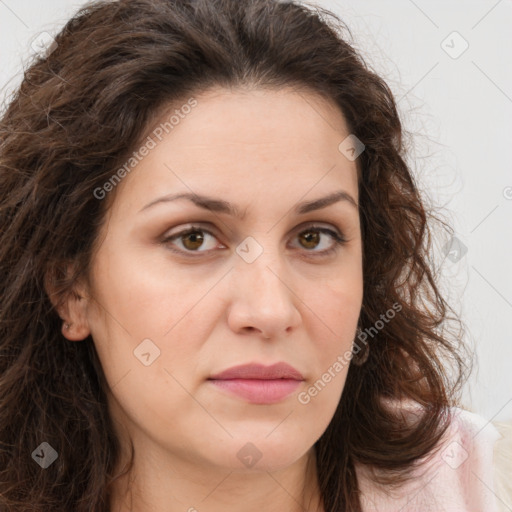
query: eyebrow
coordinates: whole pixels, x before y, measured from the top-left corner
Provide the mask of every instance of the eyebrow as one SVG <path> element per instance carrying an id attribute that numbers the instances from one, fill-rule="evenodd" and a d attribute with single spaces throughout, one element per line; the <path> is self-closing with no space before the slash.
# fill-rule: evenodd
<path id="1" fill-rule="evenodd" d="M 193 193 L 179 193 L 161 197 L 152 201 L 143 207 L 139 213 L 159 203 L 166 203 L 181 199 L 185 199 L 190 201 L 198 207 L 212 212 L 223 213 L 230 215 L 240 220 L 244 219 L 247 211 L 241 212 L 238 207 L 224 200 Z M 315 200 L 303 202 L 295 206 L 294 213 L 299 214 L 304 214 L 321 209 L 325 208 L 338 202 L 344 201 L 359 209 L 358 204 L 350 194 L 344 191 L 338 191 L 323 197 Z"/>

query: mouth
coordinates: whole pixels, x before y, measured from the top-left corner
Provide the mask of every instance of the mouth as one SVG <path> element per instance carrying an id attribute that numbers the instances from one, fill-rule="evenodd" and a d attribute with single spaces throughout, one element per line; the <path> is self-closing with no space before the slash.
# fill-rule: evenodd
<path id="1" fill-rule="evenodd" d="M 207 379 L 219 389 L 226 392 L 232 396 L 235 395 L 255 404 L 270 404 L 279 402 L 294 392 L 305 379 L 299 371 L 286 363 L 281 362 L 270 366 L 259 364 L 249 364 L 232 367 Z"/>
<path id="2" fill-rule="evenodd" d="M 209 380 L 219 388 L 228 392 L 243 398 L 254 404 L 270 404 L 279 402 L 294 392 L 296 388 L 300 385 L 301 381 L 289 379 L 266 379 L 262 380 L 256 379 L 231 379 L 227 380 Z"/>

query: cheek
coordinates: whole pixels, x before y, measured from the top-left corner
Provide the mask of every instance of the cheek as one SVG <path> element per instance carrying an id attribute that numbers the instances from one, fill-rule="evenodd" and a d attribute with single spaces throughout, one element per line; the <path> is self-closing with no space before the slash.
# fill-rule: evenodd
<path id="1" fill-rule="evenodd" d="M 351 359 L 353 343 L 362 302 L 362 282 L 356 272 L 349 277 L 341 277 L 320 283 L 315 289 L 315 293 L 310 294 L 304 302 L 308 305 L 309 331 L 309 338 L 312 342 L 317 362 L 313 379 L 307 385 L 297 397 L 299 404 L 321 423 L 328 424 L 333 415 L 342 394 Z"/>
<path id="2" fill-rule="evenodd" d="M 344 387 L 348 365 L 343 366 L 339 359 L 351 346 L 359 312 L 362 287 L 354 275 L 319 280 L 315 284 L 303 277 L 297 280 L 295 289 L 303 304 L 298 304 L 309 342 L 299 349 L 313 376 L 303 387 L 284 412 L 279 410 L 272 417 L 267 411 L 258 419 L 254 407 L 245 407 L 220 399 L 212 401 L 206 386 L 198 385 L 201 377 L 199 369 L 210 368 L 210 359 L 206 360 L 201 346 L 212 336 L 212 329 L 222 323 L 232 288 L 220 279 L 222 273 L 198 269 L 179 272 L 164 260 L 152 264 L 127 254 L 103 260 L 97 268 L 97 282 L 103 284 L 99 288 L 98 300 L 105 309 L 99 308 L 93 335 L 110 388 L 122 411 L 136 426 L 165 446 L 177 451 L 184 446 L 193 447 L 201 454 L 207 454 L 217 463 L 231 453 L 235 454 L 247 440 L 252 440 L 266 453 L 272 453 L 286 461 L 300 451 L 308 449 L 322 434 L 332 418 Z M 147 342 L 137 353 L 137 347 L 146 339 L 152 340 L 155 346 Z M 149 354 L 150 365 L 144 365 L 144 353 Z M 227 463 L 235 464 L 239 461 L 233 454 Z M 219 425 L 219 420 L 233 435 L 228 435 Z M 293 410 L 292 420 L 282 421 Z M 216 353 L 218 363 L 223 353 Z M 207 403 L 207 413 L 202 405 Z"/>
<path id="3" fill-rule="evenodd" d="M 322 410 L 330 410 L 332 415 L 341 395 L 350 363 L 353 344 L 362 302 L 362 284 L 356 279 L 340 279 L 336 281 L 331 281 L 318 287 L 317 293 L 312 296 L 308 305 L 312 309 L 311 318 L 314 332 L 310 332 L 310 338 L 314 344 L 318 365 L 313 385 L 304 392 L 303 399 L 299 396 L 299 402 L 306 404 L 308 408 L 314 409 L 316 414 L 322 414 Z"/>
<path id="4" fill-rule="evenodd" d="M 212 285 L 207 282 L 194 286 L 182 275 L 174 276 L 164 273 L 158 267 L 145 264 L 134 265 L 131 258 L 106 259 L 97 267 L 96 282 L 103 284 L 98 289 L 98 302 L 102 307 L 95 308 L 91 330 L 101 364 L 110 390 L 126 416 L 149 434 L 161 435 L 163 440 L 176 416 L 190 417 L 201 413 L 200 407 L 190 396 L 188 392 L 193 368 L 197 361 L 197 355 L 208 334 L 204 320 L 208 315 L 201 300 Z"/>
<path id="5" fill-rule="evenodd" d="M 166 371 L 173 373 L 179 368 L 189 368 L 206 333 L 202 333 L 202 321 L 206 316 L 202 300 L 212 286 L 211 278 L 192 282 L 186 273 L 172 272 L 157 265 L 144 262 L 125 251 L 114 254 L 104 254 L 97 261 L 94 274 L 95 291 L 88 317 L 92 335 L 107 381 L 111 388 L 121 389 L 121 382 L 131 382 L 129 393 L 137 394 L 143 390 L 148 393 L 179 392 L 176 381 Z"/>
<path id="6" fill-rule="evenodd" d="M 98 262 L 95 272 L 95 278 L 98 302 L 101 302 L 100 314 L 105 323 L 135 340 L 150 337 L 162 338 L 182 320 L 201 300 L 210 287 L 211 276 L 201 277 L 201 273 L 183 272 L 173 266 L 161 255 L 157 258 L 142 257 L 141 252 L 128 247 L 124 250 L 119 250 L 114 253 L 106 253 Z M 160 249 L 155 249 L 153 253 L 159 253 Z M 144 250 L 151 255 L 151 251 Z"/>
<path id="7" fill-rule="evenodd" d="M 357 271 L 353 275 L 341 276 L 335 279 L 327 279 L 317 284 L 313 293 L 309 293 L 305 301 L 311 311 L 312 319 L 316 326 L 317 336 L 311 336 L 312 339 L 326 344 L 325 349 L 332 348 L 341 348 L 352 343 L 361 309 L 363 292 L 362 279 Z M 320 330 L 326 332 L 324 336 L 317 335 Z"/>

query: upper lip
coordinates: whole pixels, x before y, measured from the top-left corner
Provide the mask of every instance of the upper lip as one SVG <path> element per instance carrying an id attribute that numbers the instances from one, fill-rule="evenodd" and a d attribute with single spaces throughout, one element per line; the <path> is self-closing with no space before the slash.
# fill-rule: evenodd
<path id="1" fill-rule="evenodd" d="M 264 380 L 283 379 L 304 380 L 304 378 L 300 372 L 292 366 L 284 362 L 281 362 L 268 366 L 261 364 L 254 363 L 235 366 L 212 376 L 208 379 L 222 380 L 233 379 L 260 379 Z"/>

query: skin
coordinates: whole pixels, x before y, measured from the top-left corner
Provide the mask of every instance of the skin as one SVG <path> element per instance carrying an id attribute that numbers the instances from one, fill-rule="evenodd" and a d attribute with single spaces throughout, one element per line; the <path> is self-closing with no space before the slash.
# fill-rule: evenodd
<path id="1" fill-rule="evenodd" d="M 135 466 L 129 478 L 120 479 L 111 500 L 111 511 L 239 511 L 241 502 L 245 512 L 321 510 L 313 445 L 327 428 L 343 391 L 348 364 L 307 404 L 300 403 L 297 396 L 312 386 L 353 343 L 362 302 L 362 247 L 358 208 L 345 200 L 303 215 L 292 212 L 297 203 L 318 199 L 341 189 L 358 201 L 356 162 L 346 158 L 337 148 L 349 133 L 340 109 L 314 93 L 291 90 L 231 90 L 216 88 L 196 96 L 198 104 L 116 187 L 114 200 L 100 234 L 89 280 L 76 287 L 81 299 L 70 298 L 60 310 L 62 318 L 72 326 L 62 332 L 71 341 L 81 341 L 91 333 L 110 388 L 109 409 L 127 457 L 129 437 L 135 445 Z M 275 404 L 254 404 L 217 388 L 207 377 L 238 364 L 253 362 L 270 364 L 285 360 L 301 372 L 305 379 L 292 395 Z M 243 220 L 203 210 L 186 200 L 162 203 L 140 211 L 147 204 L 164 195 L 181 192 L 203 194 L 234 203 L 247 214 Z M 161 354 L 147 367 L 133 354 L 143 339 L 151 339 Z M 321 238 L 309 243 L 304 233 L 313 223 L 341 232 L 347 241 L 338 247 L 330 235 L 312 231 Z M 183 236 L 162 244 L 163 238 L 188 229 L 193 221 L 212 233 L 199 232 L 204 238 L 202 245 Z M 235 250 L 250 235 L 264 251 L 250 264 Z M 262 454 L 258 462 L 249 468 L 236 455 L 249 442 Z M 330 247 L 336 247 L 334 254 L 314 257 Z"/>

